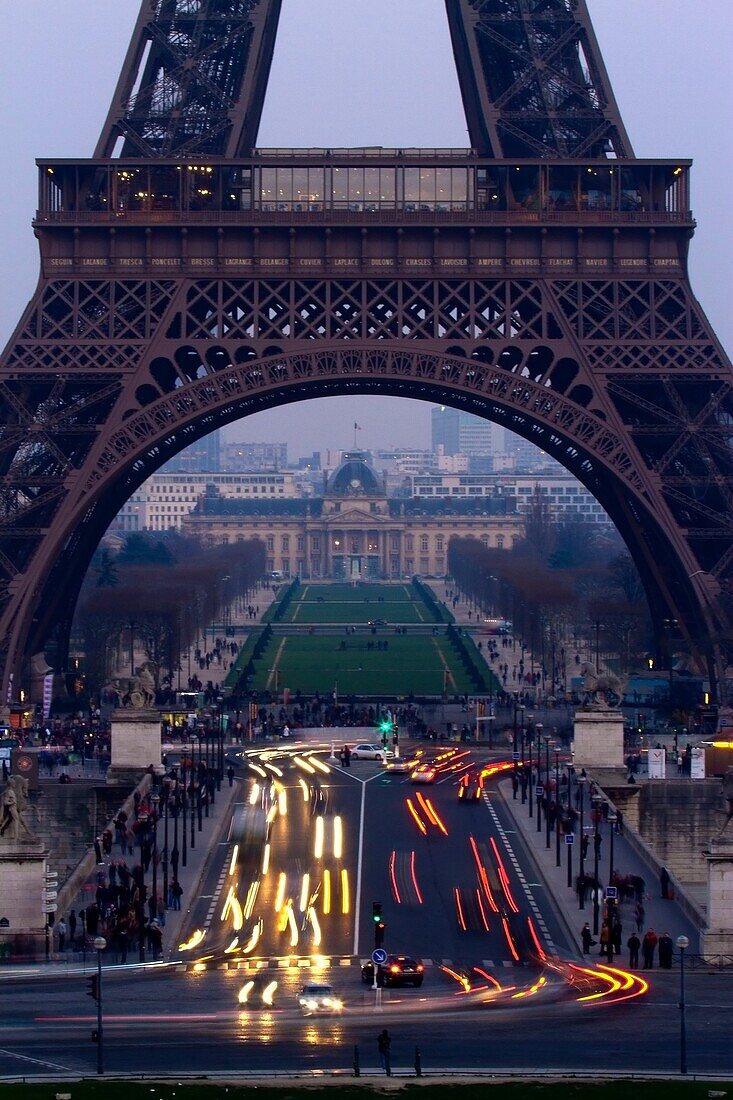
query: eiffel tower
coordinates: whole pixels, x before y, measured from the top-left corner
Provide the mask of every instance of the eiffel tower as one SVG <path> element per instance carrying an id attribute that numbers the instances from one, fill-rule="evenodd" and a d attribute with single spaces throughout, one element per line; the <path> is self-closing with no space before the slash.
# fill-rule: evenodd
<path id="1" fill-rule="evenodd" d="M 0 360 L 0 657 L 4 701 L 27 685 L 31 658 L 53 641 L 56 665 L 63 670 L 71 617 L 83 575 L 106 527 L 133 490 L 177 451 L 214 429 L 256 411 L 313 397 L 347 393 L 404 396 L 455 406 L 504 425 L 557 459 L 592 492 L 613 520 L 640 570 L 664 658 L 681 641 L 706 665 L 720 702 L 731 634 L 732 367 L 687 282 L 687 256 L 694 225 L 689 199 L 690 161 L 636 159 L 615 101 L 584 0 L 445 0 L 471 149 L 266 149 L 255 146 L 282 0 L 144 0 L 114 96 L 93 159 L 39 161 L 39 205 L 34 225 L 42 259 L 39 285 Z"/>

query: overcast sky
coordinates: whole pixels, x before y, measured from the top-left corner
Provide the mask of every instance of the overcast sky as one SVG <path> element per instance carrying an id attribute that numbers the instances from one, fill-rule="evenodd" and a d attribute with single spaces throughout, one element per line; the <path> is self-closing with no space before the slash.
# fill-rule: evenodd
<path id="1" fill-rule="evenodd" d="M 259 142 L 267 146 L 466 146 L 467 136 L 442 0 L 285 0 Z M 731 293 L 733 227 L 731 114 L 733 99 L 733 0 L 588 0 L 604 58 L 636 156 L 694 157 L 693 207 L 700 226 L 692 244 L 692 285 L 729 352 L 733 344 Z M 0 133 L 5 151 L 0 227 L 2 246 L 0 333 L 3 343 L 10 337 L 37 279 L 37 253 L 29 223 L 36 204 L 35 156 L 90 157 L 102 125 L 139 7 L 138 0 L 0 0 L 3 14 L 3 65 L 0 69 Z M 228 429 L 230 439 L 287 439 L 291 458 L 325 446 L 351 446 L 353 420 L 364 426 L 358 442 L 363 446 L 426 446 L 429 441 L 429 405 L 379 398 L 338 398 L 262 413 Z"/>

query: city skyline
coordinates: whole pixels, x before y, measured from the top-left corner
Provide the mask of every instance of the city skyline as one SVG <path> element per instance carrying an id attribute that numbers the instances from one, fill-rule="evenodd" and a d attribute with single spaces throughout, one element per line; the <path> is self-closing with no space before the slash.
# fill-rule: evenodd
<path id="1" fill-rule="evenodd" d="M 369 5 L 330 0 L 289 0 L 284 4 L 258 143 L 262 146 L 394 145 L 466 146 L 466 127 L 442 0 L 420 0 L 425 19 L 415 19 L 415 2 L 396 6 L 388 0 L 370 0 Z M 683 0 L 648 0 L 641 15 L 635 0 L 589 0 L 589 7 L 619 105 L 638 156 L 692 156 L 696 162 L 693 172 L 693 207 L 700 223 L 691 250 L 692 285 L 725 346 L 733 344 L 733 322 L 728 309 L 733 263 L 727 244 L 732 232 L 730 205 L 720 201 L 722 180 L 729 178 L 733 155 L 729 143 L 720 143 L 722 106 L 733 96 L 733 79 L 727 61 L 733 42 L 733 27 L 725 0 L 707 0 L 705 21 Z M 93 0 L 79 0 L 72 8 L 63 0 L 31 0 L 8 25 L 6 61 L 0 80 L 5 102 L 19 105 L 4 121 L 5 135 L 15 154 L 6 168 L 7 186 L 0 218 L 7 255 L 15 259 L 4 267 L 0 327 L 3 343 L 8 340 L 34 287 L 38 256 L 30 227 L 36 196 L 35 156 L 90 156 L 99 133 L 139 8 L 138 0 L 118 0 L 113 6 Z M 360 442 L 376 447 L 426 447 L 430 441 L 430 404 L 379 397 L 335 397 L 261 412 L 225 429 L 225 439 L 246 438 L 255 442 L 284 439 L 304 454 L 320 448 L 325 436 L 333 448 L 353 445 L 353 422 L 361 424 Z M 105 47 L 86 50 L 84 67 L 57 49 L 63 39 Z M 709 92 L 713 72 L 717 91 L 711 107 Z"/>

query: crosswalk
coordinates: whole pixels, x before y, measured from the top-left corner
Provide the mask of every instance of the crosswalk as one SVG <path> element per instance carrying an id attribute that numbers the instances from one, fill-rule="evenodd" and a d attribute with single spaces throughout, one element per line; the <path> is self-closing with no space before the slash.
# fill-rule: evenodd
<path id="1" fill-rule="evenodd" d="M 295 971 L 312 970 L 320 972 L 335 968 L 361 967 L 370 960 L 356 956 L 286 956 L 276 957 L 237 959 L 222 959 L 210 960 L 205 964 L 206 969 L 250 971 L 274 970 Z M 523 964 L 504 959 L 498 960 L 488 959 L 474 960 L 470 962 L 450 958 L 428 959 L 422 958 L 422 963 L 426 971 L 437 970 L 445 967 L 453 971 L 471 970 L 475 966 L 481 966 L 483 970 L 514 969 L 521 968 Z M 195 961 L 186 962 L 186 970 L 200 969 L 202 964 Z"/>

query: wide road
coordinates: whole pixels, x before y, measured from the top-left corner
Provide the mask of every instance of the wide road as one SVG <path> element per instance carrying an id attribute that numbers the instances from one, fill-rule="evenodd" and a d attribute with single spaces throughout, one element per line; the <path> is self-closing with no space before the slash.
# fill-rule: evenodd
<path id="1" fill-rule="evenodd" d="M 436 783 L 420 787 L 372 762 L 356 762 L 348 771 L 328 764 L 326 751 L 303 746 L 259 752 L 243 761 L 242 800 L 235 808 L 230 837 L 214 851 L 178 964 L 150 969 L 106 967 L 104 977 L 105 1067 L 108 1071 L 197 1072 L 349 1068 L 357 1045 L 365 1072 L 376 1065 L 375 1033 L 386 1025 L 392 1034 L 395 1068 L 409 1068 L 419 1045 L 425 1069 L 500 1068 L 675 1070 L 679 1029 L 678 973 L 655 973 L 644 997 L 621 976 L 585 976 L 561 923 L 488 777 L 481 799 L 468 805 L 457 800 L 457 778 L 477 763 L 460 749 L 438 761 Z M 89 1073 L 96 1067 L 96 1049 L 89 1037 L 97 1019 L 81 972 L 52 978 L 40 973 L 6 978 L 0 1025 L 0 1074 Z M 733 1003 L 733 990 L 725 974 L 688 976 L 688 1033 L 690 1072 L 733 1073 L 727 1022 Z M 423 988 L 374 991 L 361 983 L 361 964 L 374 947 L 373 902 L 381 904 L 387 950 L 419 956 L 426 970 Z M 345 1006 L 339 1017 L 303 1017 L 295 999 L 305 980 L 329 981 Z M 544 956 L 570 960 L 556 965 Z"/>

